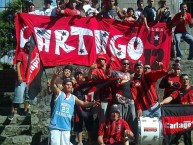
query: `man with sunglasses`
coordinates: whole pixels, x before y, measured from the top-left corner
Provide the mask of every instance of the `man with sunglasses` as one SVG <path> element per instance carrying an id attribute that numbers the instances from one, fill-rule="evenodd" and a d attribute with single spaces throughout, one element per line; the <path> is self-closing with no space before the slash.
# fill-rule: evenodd
<path id="1" fill-rule="evenodd" d="M 122 69 L 119 71 L 113 72 L 117 74 L 115 77 L 119 78 L 119 81 L 115 88 L 114 88 L 111 90 L 115 92 L 111 93 L 116 95 L 114 96 L 116 99 L 118 104 L 120 108 L 120 113 L 121 117 L 127 121 L 130 121 L 127 119 L 131 119 L 133 120 L 132 116 L 129 117 L 130 114 L 131 116 L 131 113 L 129 101 L 134 99 L 133 98 L 132 95 L 130 91 L 130 85 L 132 78 L 131 80 L 130 71 L 130 63 L 128 59 L 125 58 L 121 60 L 121 65 Z"/>
<path id="2" fill-rule="evenodd" d="M 130 89 L 130 85 L 133 77 L 132 74 L 133 72 L 130 67 L 130 63 L 128 59 L 127 58 L 123 58 L 122 60 L 121 58 L 121 67 L 122 67 L 120 71 L 116 71 L 117 75 L 118 73 L 117 77 L 120 79 L 118 83 L 115 88 L 112 89 L 113 94 L 115 94 L 116 102 L 118 105 L 120 109 L 120 116 L 129 124 L 130 124 L 131 129 L 134 134 L 135 132 L 135 128 L 134 124 L 136 116 L 134 102 Z M 133 143 L 134 142 L 130 143 L 133 144 Z M 114 91 L 116 92 L 113 92 Z"/>

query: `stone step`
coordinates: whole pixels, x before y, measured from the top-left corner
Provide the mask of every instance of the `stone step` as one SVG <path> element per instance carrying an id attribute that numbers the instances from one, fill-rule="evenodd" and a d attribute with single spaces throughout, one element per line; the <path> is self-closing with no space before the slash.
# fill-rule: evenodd
<path id="1" fill-rule="evenodd" d="M 13 120 L 9 121 L 11 120 L 8 120 L 7 116 L 1 116 L 0 114 L 0 125 L 10 125 L 14 124 L 21 125 L 31 125 L 31 116 L 21 116 L 17 114 L 15 114 Z"/>
<path id="2" fill-rule="evenodd" d="M 21 125 L 15 124 L 13 125 L 0 125 L 0 136 L 3 137 L 8 137 L 22 135 L 31 135 L 31 125 Z"/>
<path id="3" fill-rule="evenodd" d="M 11 110 L 11 106 L 5 107 L 6 106 L 1 106 L 0 109 L 0 115 L 2 116 L 6 116 L 10 114 Z M 17 114 L 22 114 L 23 110 L 23 106 L 22 108 L 16 108 L 15 111 Z"/>
<path id="4" fill-rule="evenodd" d="M 0 106 L 3 107 L 11 107 L 12 103 L 12 99 L 7 97 L 3 97 L 1 98 L 0 96 Z"/>
<path id="5" fill-rule="evenodd" d="M 48 135 L 42 135 L 40 131 L 39 133 L 37 133 L 34 135 L 33 136 L 32 140 L 31 145 L 48 145 Z"/>
<path id="6" fill-rule="evenodd" d="M 11 107 L 0 107 L 0 115 L 3 116 L 8 116 L 6 115 L 10 114 L 11 110 Z"/>
<path id="7" fill-rule="evenodd" d="M 0 145 L 31 145 L 32 140 L 32 136 L 28 135 L 15 135 L 17 136 L 9 137 L 0 137 Z M 40 145 L 38 144 L 37 144 L 35 145 Z"/>

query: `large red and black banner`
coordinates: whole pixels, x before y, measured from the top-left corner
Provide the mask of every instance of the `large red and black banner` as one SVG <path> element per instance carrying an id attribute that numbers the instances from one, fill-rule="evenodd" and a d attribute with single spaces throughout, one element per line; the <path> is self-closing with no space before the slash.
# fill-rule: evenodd
<path id="1" fill-rule="evenodd" d="M 16 29 L 17 47 L 16 56 L 19 51 L 29 39 L 32 33 L 34 33 L 40 55 L 44 66 L 54 66 L 67 64 L 71 63 L 80 65 L 89 66 L 96 62 L 97 54 L 101 53 L 105 53 L 107 56 L 107 60 L 111 57 L 115 57 L 115 61 L 112 65 L 112 69 L 113 68 L 119 67 L 119 63 L 121 58 L 128 58 L 133 64 L 138 60 L 142 61 L 146 64 L 150 64 L 153 68 L 156 64 L 156 61 L 162 61 L 166 69 L 169 65 L 172 33 L 171 32 L 171 28 L 164 23 L 160 23 L 150 24 L 150 31 L 146 30 L 144 25 L 128 24 L 129 23 L 119 22 L 112 19 L 93 17 L 81 17 L 77 16 L 71 17 L 56 17 L 42 16 L 32 15 L 24 13 L 20 13 L 16 15 L 15 22 Z"/>
<path id="2" fill-rule="evenodd" d="M 177 104 L 179 105 L 165 105 L 161 107 L 162 115 L 163 134 L 164 136 L 165 145 L 169 145 L 178 134 L 183 134 L 183 133 L 188 131 L 193 130 L 193 105 L 183 105 Z"/>
<path id="3" fill-rule="evenodd" d="M 33 100 L 38 94 L 41 90 L 41 79 L 43 71 L 43 66 L 42 66 L 40 57 L 38 49 L 36 45 L 36 43 L 34 39 L 33 34 L 30 38 L 30 46 L 29 59 L 27 73 L 26 78 L 26 82 L 28 86 L 28 94 L 30 98 L 31 99 Z"/>

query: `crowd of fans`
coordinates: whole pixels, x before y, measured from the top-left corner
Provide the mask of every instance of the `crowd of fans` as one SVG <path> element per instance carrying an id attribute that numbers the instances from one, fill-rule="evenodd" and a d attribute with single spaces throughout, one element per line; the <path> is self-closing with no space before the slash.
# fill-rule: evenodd
<path id="1" fill-rule="evenodd" d="M 188 60 L 193 60 L 193 38 L 187 31 L 185 26 L 189 24 L 190 29 L 193 25 L 191 14 L 187 12 L 187 4 L 183 2 L 180 6 L 180 12 L 176 14 L 173 18 L 169 9 L 166 5 L 166 0 L 160 0 L 159 3 L 160 7 L 156 10 L 154 6 L 154 0 L 147 0 L 147 5 L 148 6 L 144 7 L 144 0 L 137 0 L 137 8 L 135 11 L 132 7 L 120 9 L 117 4 L 117 0 L 104 0 L 102 5 L 104 5 L 100 11 L 98 7 L 100 1 L 96 0 L 61 0 L 56 0 L 57 7 L 54 7 L 51 5 L 53 1 L 51 0 L 44 0 L 44 8 L 41 10 L 36 10 L 34 3 L 29 3 L 29 7 L 28 12 L 30 14 L 42 15 L 47 16 L 67 16 L 65 17 L 74 16 L 79 16 L 84 17 L 91 16 L 95 16 L 114 19 L 118 21 L 121 21 L 129 23 L 140 24 L 145 24 L 146 29 L 150 31 L 149 23 L 154 22 L 163 22 L 168 23 L 171 28 L 175 26 L 174 35 L 176 50 L 173 52 L 171 54 L 172 59 L 176 57 L 183 57 L 181 52 L 180 45 L 181 41 L 183 40 L 188 43 L 190 47 L 189 52 Z"/>
<path id="2" fill-rule="evenodd" d="M 179 44 L 182 38 L 190 45 L 188 61 L 193 59 L 193 37 L 186 31 L 186 25 L 193 26 L 191 15 L 187 11 L 187 4 L 183 3 L 179 6 L 181 11 L 172 18 L 168 7 L 166 7 L 166 0 L 160 0 L 160 7 L 157 11 L 153 6 L 155 0 L 147 0 L 148 5 L 144 8 L 144 4 L 143 0 L 137 0 L 137 10 L 133 10 L 133 8 L 129 8 L 121 10 L 117 5 L 115 0 L 107 0 L 102 10 L 97 9 L 98 0 L 70 0 L 56 1 L 57 5 L 56 7 L 51 6 L 52 0 L 44 0 L 44 8 L 41 10 L 36 10 L 35 6 L 32 2 L 29 7 L 29 14 L 49 16 L 72 16 L 79 15 L 83 17 L 90 16 L 98 16 L 106 18 L 111 18 L 120 21 L 124 21 L 139 24 L 144 24 L 147 30 L 150 31 L 149 22 L 165 22 L 175 28 L 174 34 L 176 42 L 176 58 L 174 63 L 169 70 L 164 70 L 161 62 L 157 62 L 158 70 L 151 70 L 150 64 L 144 64 L 140 61 L 136 62 L 131 69 L 129 60 L 125 58 L 120 61 L 121 66 L 121 70 L 111 70 L 111 64 L 114 60 L 112 57 L 108 63 L 105 54 L 98 54 L 96 62 L 91 67 L 86 75 L 83 68 L 79 67 L 75 70 L 69 65 L 65 66 L 63 70 L 56 70 L 52 77 L 51 81 L 48 81 L 48 93 L 52 95 L 51 107 L 50 138 L 51 145 L 70 145 L 70 140 L 71 120 L 74 113 L 74 129 L 77 133 L 78 145 L 82 145 L 82 138 L 83 124 L 85 124 L 88 134 L 88 138 L 89 144 L 93 144 L 96 128 L 98 131 L 98 142 L 100 145 L 111 144 L 119 145 L 125 143 L 125 136 L 132 140 L 131 144 L 137 143 L 136 134 L 138 133 L 135 124 L 135 119 L 142 116 L 147 117 L 161 117 L 160 105 L 168 103 L 189 104 L 193 104 L 193 96 L 186 94 L 191 94 L 192 88 L 189 83 L 189 77 L 185 74 L 181 74 L 181 69 L 180 62 L 182 55 Z M 26 89 L 25 76 L 29 43 L 28 41 L 25 46 L 25 51 L 18 55 L 17 62 L 17 68 L 18 76 L 15 94 L 11 113 L 8 117 L 11 121 L 14 116 L 14 104 L 23 103 Z M 85 95 L 82 86 L 90 81 L 105 81 L 112 78 L 116 80 L 113 85 L 101 88 L 99 92 L 92 91 Z M 161 103 L 157 94 L 156 87 L 156 83 L 159 78 L 162 78 L 159 88 L 165 89 L 163 100 Z M 185 133 L 185 145 L 191 145 L 191 132 Z M 28 115 L 28 103 L 26 103 L 24 115 Z M 97 99 L 93 98 L 96 94 L 100 97 Z M 61 86 L 56 80 L 62 81 Z M 178 142 L 178 138 L 176 138 L 174 143 Z M 75 71 L 73 78 L 72 71 Z M 25 97 L 25 102 L 29 101 Z M 18 96 L 20 100 L 17 100 Z"/>
<path id="3" fill-rule="evenodd" d="M 65 66 L 63 70 L 59 70 L 62 75 L 63 76 L 58 78 L 63 80 L 62 84 L 63 88 L 58 87 L 58 91 L 62 91 L 67 95 L 63 98 L 68 98 L 72 94 L 80 100 L 88 102 L 93 102 L 94 107 L 82 107 L 76 103 L 73 105 L 74 109 L 74 119 L 73 128 L 77 135 L 78 145 L 82 145 L 83 137 L 82 138 L 83 124 L 88 132 L 88 140 L 89 144 L 94 144 L 93 142 L 96 138 L 96 130 L 98 130 L 98 142 L 100 145 L 111 144 L 122 145 L 125 141 L 125 136 L 129 136 L 130 144 L 136 144 L 138 132 L 138 128 L 136 120 L 141 117 L 154 117 L 161 118 L 161 113 L 160 106 L 167 103 L 176 104 L 193 104 L 193 96 L 191 96 L 192 91 L 192 87 L 189 82 L 189 78 L 187 74 L 181 74 L 180 58 L 177 58 L 168 70 L 163 69 L 163 63 L 157 61 L 157 70 L 152 70 L 150 65 L 145 65 L 140 61 L 136 62 L 133 68 L 130 65 L 129 60 L 125 58 L 120 61 L 122 68 L 119 70 L 114 70 L 110 69 L 111 63 L 114 61 L 112 57 L 108 63 L 104 54 L 98 54 L 96 62 L 98 63 L 92 65 L 86 74 L 84 67 L 78 67 L 74 70 L 70 65 Z M 89 84 L 89 81 L 93 82 L 101 81 L 101 83 L 116 78 L 116 81 L 106 86 L 98 91 L 96 89 L 92 90 L 85 95 L 85 84 Z M 158 97 L 156 87 L 156 83 L 159 78 L 162 78 L 159 87 L 165 90 L 164 95 Z M 191 145 L 191 130 L 184 134 L 184 141 L 185 145 Z M 180 135 L 177 136 L 172 143 L 178 144 L 179 142 Z M 53 109 L 57 107 L 56 102 L 57 98 L 61 96 L 57 94 L 55 97 L 55 106 L 52 105 Z M 59 69 L 53 76 L 52 81 L 53 82 L 58 74 Z M 66 81 L 71 84 L 67 92 Z M 50 86 L 57 87 L 57 81 Z M 51 118 L 59 115 L 55 113 Z M 70 125 L 70 120 L 68 120 L 68 128 Z M 71 75 L 73 70 L 74 72 L 74 76 Z M 60 131 L 61 128 L 54 128 Z M 69 71 L 68 76 L 65 72 Z M 54 141 L 59 139 L 53 138 Z M 89 85 L 86 88 L 90 87 Z"/>

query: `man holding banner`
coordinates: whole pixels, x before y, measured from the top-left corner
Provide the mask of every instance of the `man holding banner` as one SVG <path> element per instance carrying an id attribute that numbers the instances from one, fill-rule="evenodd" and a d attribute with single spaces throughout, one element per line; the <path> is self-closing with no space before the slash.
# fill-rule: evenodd
<path id="1" fill-rule="evenodd" d="M 178 104 L 182 104 L 186 105 L 189 104 L 193 104 L 193 86 L 190 86 L 190 82 L 189 77 L 187 74 L 182 74 L 180 77 L 180 81 L 182 85 L 181 89 L 179 90 L 181 91 L 174 91 L 170 96 L 166 98 L 161 102 L 160 101 L 160 105 L 166 104 L 171 102 L 172 100 L 176 100 L 180 103 Z M 187 145 L 192 145 L 191 140 L 191 131 L 189 131 L 191 130 L 187 131 L 183 134 L 184 136 L 184 144 Z"/>
<path id="2" fill-rule="evenodd" d="M 18 104 L 23 103 L 25 100 L 24 109 L 23 115 L 25 115 L 25 117 L 28 113 L 28 108 L 29 104 L 27 100 L 28 96 L 28 91 L 26 82 L 26 78 L 28 65 L 28 60 L 30 48 L 30 42 L 26 42 L 23 50 L 20 51 L 16 59 L 17 59 L 16 65 L 17 73 L 17 78 L 16 82 L 14 95 L 13 100 L 11 111 L 10 115 L 8 115 L 8 119 L 11 120 L 13 119 L 15 112 L 15 108 L 17 103 Z"/>

